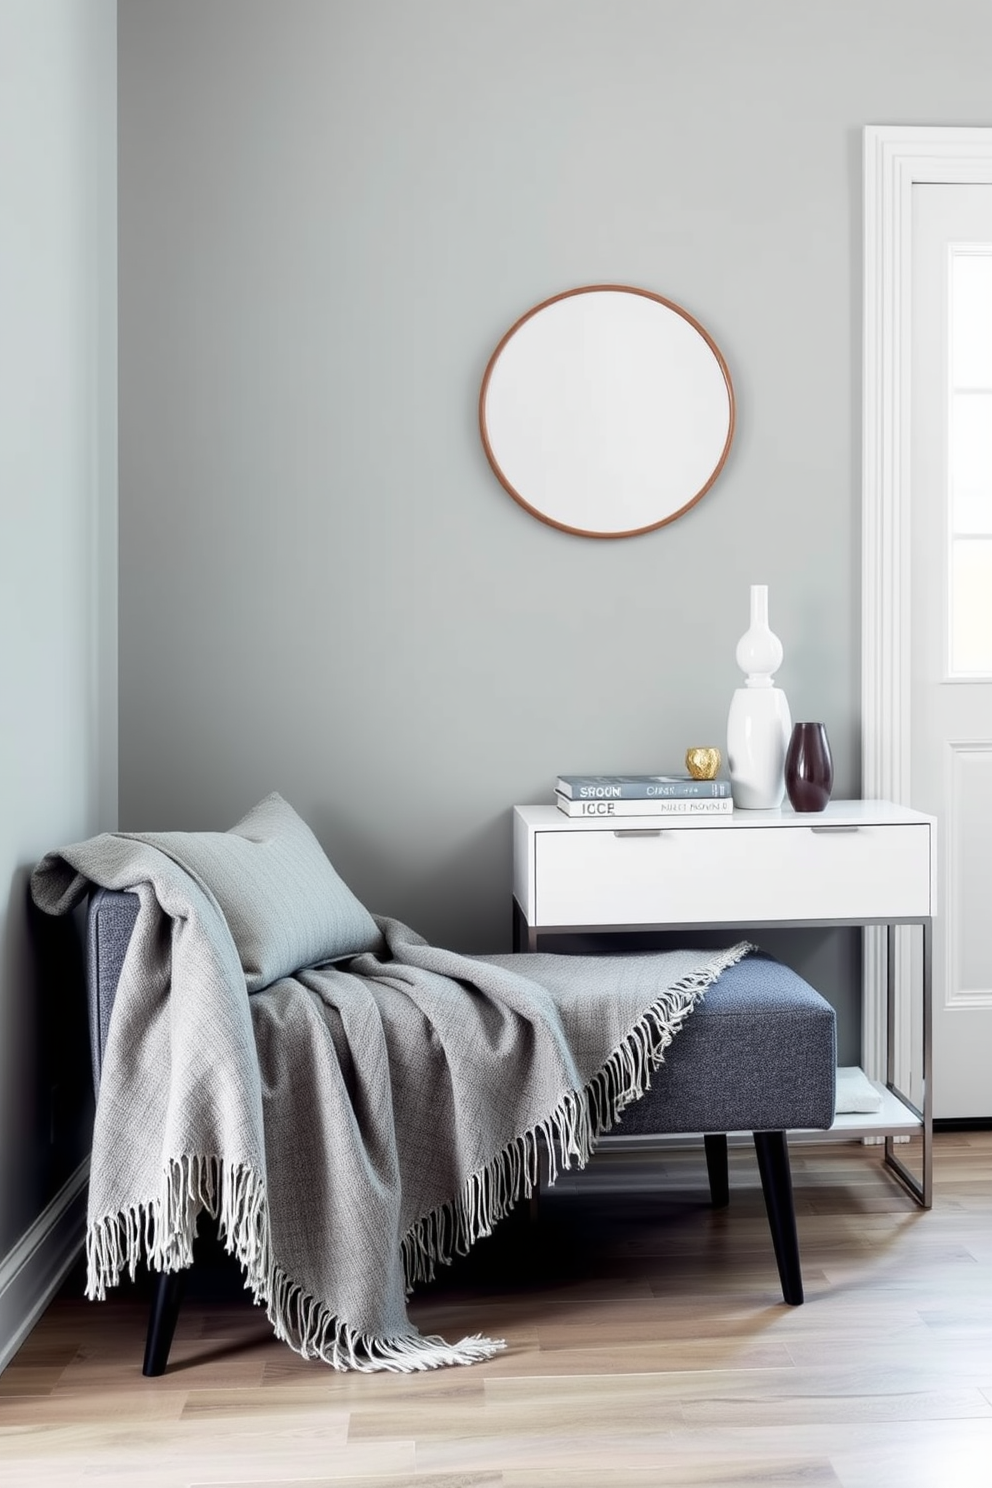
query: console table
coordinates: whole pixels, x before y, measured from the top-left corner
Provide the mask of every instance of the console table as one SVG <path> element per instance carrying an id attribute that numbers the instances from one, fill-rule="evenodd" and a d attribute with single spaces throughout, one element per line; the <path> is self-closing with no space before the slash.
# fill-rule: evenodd
<path id="1" fill-rule="evenodd" d="M 932 918 L 935 906 L 935 818 L 887 801 L 837 800 L 820 813 L 797 814 L 788 807 L 689 819 L 649 816 L 569 817 L 552 805 L 520 805 L 513 810 L 513 887 L 514 949 L 537 950 L 549 935 L 714 930 L 759 933 L 762 929 L 886 926 L 886 1065 L 884 1082 L 874 1082 L 883 1102 L 878 1114 L 838 1116 L 827 1134 L 840 1138 L 884 1137 L 884 1162 L 923 1207 L 932 1203 Z M 899 1088 L 895 1073 L 896 1023 L 912 991 L 895 983 L 895 926 L 919 926 L 922 1023 L 922 1109 Z M 895 1153 L 897 1136 L 922 1135 L 922 1176 L 914 1174 Z"/>

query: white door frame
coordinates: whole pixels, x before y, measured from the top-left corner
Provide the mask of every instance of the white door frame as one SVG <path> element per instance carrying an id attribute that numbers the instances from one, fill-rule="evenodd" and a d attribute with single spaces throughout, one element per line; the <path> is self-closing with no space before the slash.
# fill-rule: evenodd
<path id="1" fill-rule="evenodd" d="M 862 433 L 862 795 L 910 805 L 910 514 L 911 195 L 914 184 L 992 184 L 992 127 L 870 126 L 864 128 L 863 428 Z M 865 931 L 862 1057 L 866 1072 L 876 1078 L 885 1078 L 884 930 Z"/>

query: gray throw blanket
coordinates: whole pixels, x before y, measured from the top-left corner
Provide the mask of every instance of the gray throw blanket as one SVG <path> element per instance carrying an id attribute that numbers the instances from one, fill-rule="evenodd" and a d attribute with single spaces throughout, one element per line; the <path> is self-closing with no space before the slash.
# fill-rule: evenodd
<path id="1" fill-rule="evenodd" d="M 310 830 L 278 795 L 272 795 L 228 833 L 105 834 L 49 854 L 31 877 L 33 898 L 49 914 L 67 913 L 95 886 L 133 890 L 141 904 L 120 980 L 106 1047 L 93 1136 L 87 1238 L 88 1296 L 99 1299 L 143 1258 L 157 1271 L 189 1267 L 198 1213 L 217 1215 L 221 1234 L 281 1340 L 340 1369 L 417 1369 L 479 1361 L 504 1345 L 478 1335 L 453 1344 L 418 1333 L 406 1314 L 409 1291 L 490 1229 L 538 1180 L 540 1153 L 546 1147 L 552 1168 L 586 1163 L 600 1134 L 646 1089 L 664 1051 L 707 986 L 750 948 L 743 943 L 720 953 L 689 951 L 596 957 L 537 954 L 465 956 L 434 947 L 401 923 L 369 915 L 337 876 Z"/>

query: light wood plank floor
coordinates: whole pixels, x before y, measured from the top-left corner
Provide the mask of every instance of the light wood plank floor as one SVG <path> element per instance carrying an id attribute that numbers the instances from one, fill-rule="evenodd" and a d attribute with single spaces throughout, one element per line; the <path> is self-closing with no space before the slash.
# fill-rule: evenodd
<path id="1" fill-rule="evenodd" d="M 536 1232 L 518 1215 L 412 1302 L 418 1326 L 453 1338 L 481 1330 L 507 1339 L 507 1350 L 485 1364 L 413 1375 L 345 1375 L 303 1360 L 272 1339 L 264 1317 L 238 1290 L 228 1264 L 207 1264 L 184 1306 L 168 1374 L 154 1381 L 140 1375 L 146 1312 L 143 1285 L 123 1287 L 102 1305 L 82 1300 L 79 1275 L 72 1276 L 0 1379 L 0 1482 L 7 1488 L 204 1488 L 208 1485 L 359 1488 L 691 1488 L 695 1485 L 837 1485 L 852 1488 L 992 1488 L 992 1133 L 959 1133 L 936 1138 L 934 1208 L 922 1212 L 882 1168 L 878 1149 L 851 1145 L 794 1146 L 793 1165 L 807 1301 L 797 1309 L 781 1302 L 752 1150 L 731 1150 L 731 1209 L 716 1213 L 707 1207 L 701 1153 L 667 1151 L 654 1160 L 655 1186 L 636 1194 L 624 1187 L 642 1159 L 607 1156 L 578 1183 L 545 1197 Z"/>

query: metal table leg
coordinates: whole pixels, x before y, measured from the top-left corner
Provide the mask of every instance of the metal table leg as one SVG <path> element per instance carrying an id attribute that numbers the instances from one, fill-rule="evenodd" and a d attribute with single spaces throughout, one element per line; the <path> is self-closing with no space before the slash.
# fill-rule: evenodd
<path id="1" fill-rule="evenodd" d="M 885 1164 L 924 1208 L 932 1207 L 933 1176 L 932 1169 L 932 920 L 921 921 L 922 945 L 922 1048 L 923 1110 L 919 1109 L 899 1088 L 895 1079 L 895 925 L 888 926 L 886 963 L 886 1086 L 920 1119 L 922 1126 L 922 1175 L 918 1178 L 896 1154 L 894 1138 L 889 1134 L 884 1140 Z"/>

